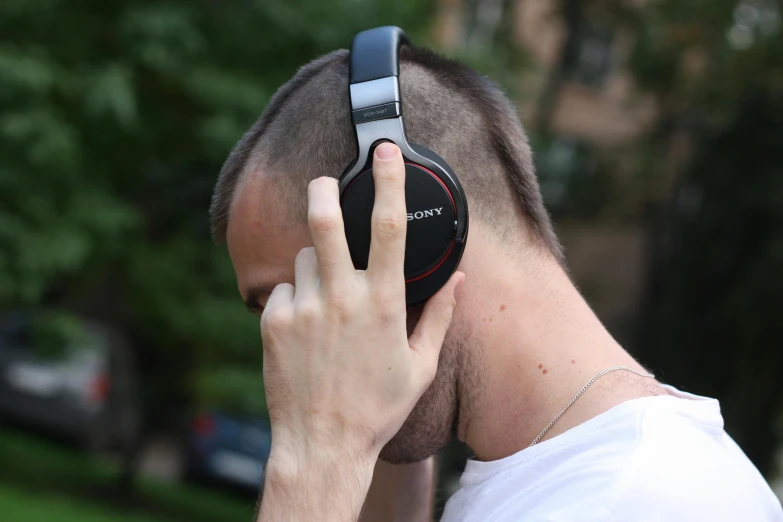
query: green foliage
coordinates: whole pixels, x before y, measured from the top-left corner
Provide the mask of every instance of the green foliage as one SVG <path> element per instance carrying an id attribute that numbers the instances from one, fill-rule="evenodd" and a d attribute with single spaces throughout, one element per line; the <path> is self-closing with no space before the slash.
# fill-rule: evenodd
<path id="1" fill-rule="evenodd" d="M 220 408 L 239 415 L 252 415 L 262 417 L 267 415 L 260 364 L 255 366 L 223 368 L 201 374 L 199 388 L 204 391 L 204 398 L 199 406 L 203 409 Z"/>
<path id="2" fill-rule="evenodd" d="M 246 500 L 187 484 L 176 484 L 149 479 L 140 480 L 134 493 L 117 491 L 115 482 L 120 470 L 115 462 L 78 452 L 59 443 L 37 439 L 28 433 L 0 431 L 0 461 L 4 462 L 0 470 L 0 509 L 4 520 L 16 522 L 38 522 L 42 521 L 73 522 L 181 522 L 246 521 L 252 518 L 253 509 L 252 500 Z"/>
<path id="3" fill-rule="evenodd" d="M 247 366 L 260 379 L 260 342 L 257 321 L 243 311 L 225 250 L 214 246 L 209 237 L 207 211 L 211 189 L 220 166 L 235 142 L 257 117 L 276 88 L 309 60 L 339 47 L 347 47 L 356 31 L 377 25 L 399 24 L 415 35 L 424 29 L 433 1 L 338 0 L 331 2 L 264 0 L 213 2 L 180 0 L 153 4 L 128 0 L 107 3 L 9 0 L 0 3 L 0 196 L 0 310 L 45 304 L 75 308 L 121 326 L 133 340 L 145 370 L 144 374 L 158 398 L 183 382 L 208 405 L 233 394 L 247 384 L 252 409 L 263 405 L 263 395 L 242 372 Z M 186 374 L 184 381 L 170 373 Z"/>
<path id="4" fill-rule="evenodd" d="M 63 496 L 49 496 L 42 498 L 38 495 L 10 486 L 0 486 L 0 508 L 8 519 L 17 522 L 38 522 L 50 519 L 56 512 L 57 521 L 63 522 L 164 522 L 163 518 L 142 516 L 126 515 L 102 509 L 96 506 L 86 505 L 81 501 Z"/>
<path id="5" fill-rule="evenodd" d="M 780 87 L 779 68 L 783 51 L 780 47 L 781 36 L 780 27 L 782 8 L 778 0 L 719 0 L 691 2 L 680 2 L 676 0 L 649 2 L 633 26 L 636 37 L 636 44 L 629 63 L 638 83 L 644 90 L 657 93 L 666 104 L 677 104 L 679 110 L 698 111 L 711 122 L 725 124 L 732 115 L 742 94 L 754 86 Z M 748 32 L 747 46 L 737 41 L 734 32 L 739 26 Z M 750 20 L 742 14 L 746 8 L 751 10 Z"/>
<path id="6" fill-rule="evenodd" d="M 76 316 L 66 311 L 56 310 L 52 311 L 40 312 L 34 315 L 31 326 L 33 347 L 40 356 L 53 358 L 57 359 L 66 353 L 69 348 L 86 348 L 95 346 L 100 341 L 89 334 L 83 322 Z"/>
<path id="7" fill-rule="evenodd" d="M 727 428 L 762 472 L 772 471 L 772 455 L 780 439 L 772 421 L 783 413 L 783 391 L 779 377 L 783 367 L 779 340 L 783 334 L 779 315 L 783 294 L 778 272 L 783 264 L 783 189 L 780 152 L 783 141 L 783 35 L 780 30 L 781 5 L 770 0 L 713 0 L 694 3 L 664 0 L 648 4 L 632 64 L 640 85 L 657 94 L 662 111 L 659 127 L 644 146 L 649 169 L 662 179 L 671 179 L 667 153 L 673 131 L 690 139 L 692 154 L 687 166 L 676 177 L 671 192 L 658 197 L 659 212 L 654 237 L 655 252 L 648 304 L 643 323 L 642 357 L 672 383 L 721 400 Z"/>

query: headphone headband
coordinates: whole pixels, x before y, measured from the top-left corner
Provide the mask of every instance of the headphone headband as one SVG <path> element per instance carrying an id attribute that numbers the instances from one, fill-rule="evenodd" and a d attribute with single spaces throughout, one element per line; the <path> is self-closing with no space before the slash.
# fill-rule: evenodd
<path id="1" fill-rule="evenodd" d="M 373 150 L 381 142 L 388 141 L 398 145 L 405 161 L 405 194 L 408 224 L 406 236 L 405 272 L 406 302 L 412 304 L 423 302 L 445 284 L 458 265 L 464 248 L 468 229 L 467 200 L 456 175 L 443 158 L 425 147 L 407 141 L 402 114 L 399 53 L 401 45 L 410 43 L 405 33 L 398 27 L 387 26 L 360 32 L 353 40 L 350 58 L 349 89 L 352 123 L 357 146 L 357 155 L 345 169 L 339 180 L 340 199 L 345 226 L 346 238 L 354 265 L 360 269 L 366 268 L 369 257 L 372 215 L 375 197 L 374 178 L 372 172 Z"/>
<path id="2" fill-rule="evenodd" d="M 355 125 L 381 119 L 401 117 L 401 102 L 399 84 L 399 49 L 402 44 L 410 41 L 400 28 L 392 26 L 385 26 L 364 31 L 356 35 L 352 44 L 349 73 L 350 83 L 350 97 L 352 112 L 352 120 Z"/>
<path id="3" fill-rule="evenodd" d="M 393 76 L 399 76 L 399 49 L 401 45 L 410 43 L 407 37 L 400 27 L 390 26 L 384 26 L 360 32 L 355 37 L 352 44 L 349 75 L 351 84 L 355 84 Z"/>

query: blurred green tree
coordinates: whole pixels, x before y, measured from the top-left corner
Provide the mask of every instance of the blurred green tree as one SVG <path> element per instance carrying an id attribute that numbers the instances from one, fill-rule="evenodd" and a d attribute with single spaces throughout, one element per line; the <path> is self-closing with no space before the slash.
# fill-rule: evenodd
<path id="1" fill-rule="evenodd" d="M 560 0 L 558 4 L 564 30 L 560 54 L 540 95 L 535 148 L 546 197 L 547 183 L 569 167 L 562 179 L 573 178 L 561 203 L 551 196 L 548 201 L 556 218 L 596 222 L 643 220 L 647 239 L 646 291 L 635 329 L 640 335 L 628 346 L 665 381 L 684 389 L 720 399 L 728 431 L 765 475 L 773 472 L 773 455 L 783 435 L 783 384 L 778 376 L 783 370 L 782 333 L 783 290 L 777 272 L 783 264 L 783 163 L 778 155 L 783 134 L 783 4 L 778 0 L 659 0 L 643 2 L 624 0 Z M 551 155 L 550 120 L 562 86 L 571 80 L 568 64 L 579 51 L 579 33 L 590 24 L 606 24 L 627 34 L 634 43 L 630 54 L 617 64 L 633 73 L 637 89 L 655 100 L 658 116 L 650 132 L 620 153 L 634 157 L 634 175 L 617 184 L 619 169 L 613 169 L 612 150 L 591 150 L 592 160 L 568 161 L 558 166 L 559 155 Z M 573 169 L 579 169 L 584 185 L 578 184 Z M 575 147 L 565 151 L 576 157 L 581 151 Z"/>
<path id="2" fill-rule="evenodd" d="M 264 412 L 258 322 L 246 313 L 236 293 L 232 270 L 225 250 L 211 244 L 206 210 L 217 171 L 234 144 L 255 119 L 273 92 L 301 66 L 318 55 L 348 45 L 357 31 L 377 25 L 398 24 L 415 36 L 429 25 L 433 1 L 337 0 L 325 3 L 300 0 L 258 0 L 219 2 L 177 0 L 157 3 L 122 0 L 114 2 L 5 0 L 0 7 L 0 310 L 46 306 L 78 311 L 118 326 L 132 339 L 139 360 L 151 426 L 159 426 L 192 398 L 197 407 L 219 406 Z"/>
<path id="3" fill-rule="evenodd" d="M 782 10 L 778 0 L 715 0 L 695 2 L 661 0 L 646 4 L 635 28 L 638 39 L 630 64 L 640 86 L 656 95 L 660 111 L 656 128 L 640 148 L 646 174 L 650 209 L 649 276 L 646 304 L 641 317 L 640 356 L 669 383 L 720 399 L 727 429 L 765 475 L 773 470 L 773 454 L 781 437 L 775 422 L 783 412 L 783 351 L 779 350 L 783 327 L 779 317 L 783 306 L 783 287 L 778 273 L 783 264 L 783 181 L 780 155 L 783 132 L 783 35 L 780 29 Z"/>

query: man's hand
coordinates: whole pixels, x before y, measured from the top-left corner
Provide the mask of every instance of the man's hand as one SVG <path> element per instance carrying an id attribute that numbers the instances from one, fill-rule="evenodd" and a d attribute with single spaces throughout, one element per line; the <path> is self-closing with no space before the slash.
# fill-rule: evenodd
<path id="1" fill-rule="evenodd" d="M 464 276 L 459 272 L 428 302 L 413 334 L 407 338 L 404 273 L 403 269 L 406 231 L 405 172 L 401 153 L 395 145 L 386 142 L 376 148 L 373 169 L 376 192 L 372 219 L 370 256 L 366 272 L 354 269 L 346 242 L 336 179 L 318 178 L 308 188 L 310 230 L 314 247 L 303 249 L 296 258 L 294 286 L 285 283 L 274 288 L 261 319 L 264 354 L 264 377 L 273 441 L 260 520 L 356 520 L 371 480 L 373 466 L 382 447 L 394 436 L 435 376 L 440 349 L 455 306 L 454 291 Z"/>

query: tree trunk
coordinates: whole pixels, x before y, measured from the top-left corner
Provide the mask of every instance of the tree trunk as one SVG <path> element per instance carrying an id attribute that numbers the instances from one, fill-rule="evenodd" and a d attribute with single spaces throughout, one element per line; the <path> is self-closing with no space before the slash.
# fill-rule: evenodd
<path id="1" fill-rule="evenodd" d="M 569 65 L 575 61 L 579 52 L 580 36 L 585 22 L 583 0 L 561 0 L 561 13 L 565 28 L 565 33 L 557 61 L 551 69 L 539 100 L 537 118 L 537 127 L 540 133 L 548 133 L 551 126 L 551 121 L 562 86 L 567 77 Z"/>

